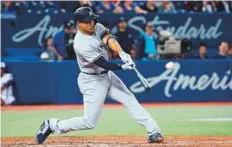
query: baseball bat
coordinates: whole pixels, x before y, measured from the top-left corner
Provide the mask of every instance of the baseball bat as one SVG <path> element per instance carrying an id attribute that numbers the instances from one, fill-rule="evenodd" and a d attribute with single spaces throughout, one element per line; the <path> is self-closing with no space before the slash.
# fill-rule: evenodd
<path id="1" fill-rule="evenodd" d="M 134 68 L 135 73 L 136 71 L 137 76 L 145 89 L 147 91 L 151 89 L 151 87 L 148 82 L 144 77 L 137 69 L 138 68 Z"/>

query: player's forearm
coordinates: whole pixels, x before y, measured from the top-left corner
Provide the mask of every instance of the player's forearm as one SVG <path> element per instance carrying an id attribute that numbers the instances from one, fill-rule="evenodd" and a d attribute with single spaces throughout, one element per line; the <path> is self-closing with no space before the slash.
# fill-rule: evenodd
<path id="1" fill-rule="evenodd" d="M 119 54 L 120 54 L 123 50 L 119 44 L 116 39 L 112 38 L 109 40 L 109 47 L 115 52 Z"/>
<path id="2" fill-rule="evenodd" d="M 103 42 L 112 50 L 117 53 L 118 53 L 118 54 L 124 63 L 132 63 L 133 61 L 130 56 L 129 54 L 125 53 L 117 41 L 111 34 L 107 34 L 104 38 L 103 36 Z"/>

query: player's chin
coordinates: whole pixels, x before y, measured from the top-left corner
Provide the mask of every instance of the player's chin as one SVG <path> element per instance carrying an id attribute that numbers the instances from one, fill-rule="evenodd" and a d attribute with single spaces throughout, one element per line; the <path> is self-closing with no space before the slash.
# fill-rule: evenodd
<path id="1" fill-rule="evenodd" d="M 87 31 L 91 34 L 95 33 L 94 32 L 94 29 L 90 29 Z"/>

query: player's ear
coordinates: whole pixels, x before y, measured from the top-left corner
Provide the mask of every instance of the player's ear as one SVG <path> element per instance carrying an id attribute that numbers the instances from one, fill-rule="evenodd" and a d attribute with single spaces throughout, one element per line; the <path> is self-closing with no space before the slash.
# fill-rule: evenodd
<path id="1" fill-rule="evenodd" d="M 76 21 L 76 23 L 79 27 L 80 24 L 80 21 Z"/>

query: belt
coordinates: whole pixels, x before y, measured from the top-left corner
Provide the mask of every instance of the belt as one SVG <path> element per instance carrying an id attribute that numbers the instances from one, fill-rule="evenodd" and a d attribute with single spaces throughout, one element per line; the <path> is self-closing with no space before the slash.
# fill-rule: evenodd
<path id="1" fill-rule="evenodd" d="M 89 75 L 96 75 L 107 74 L 108 72 L 108 70 L 105 70 L 99 73 L 93 73 L 81 72 Z"/>

